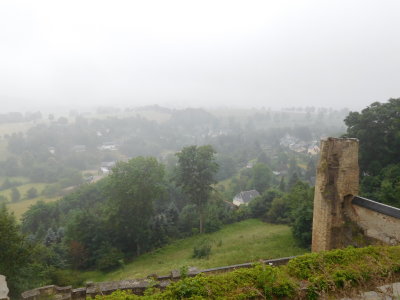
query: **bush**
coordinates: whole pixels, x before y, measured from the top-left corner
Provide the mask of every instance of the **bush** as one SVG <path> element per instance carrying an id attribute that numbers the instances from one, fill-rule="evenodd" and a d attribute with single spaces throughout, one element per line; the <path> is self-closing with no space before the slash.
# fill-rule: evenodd
<path id="1" fill-rule="evenodd" d="M 58 184 L 49 184 L 51 185 L 46 185 L 44 189 L 42 191 L 42 195 L 46 196 L 47 197 L 52 197 L 60 195 L 61 191 L 61 186 Z"/>
<path id="2" fill-rule="evenodd" d="M 290 209 L 288 201 L 284 198 L 278 197 L 280 198 L 276 198 L 272 201 L 270 210 L 267 212 L 266 216 L 266 220 L 269 222 L 277 224 L 285 224 L 289 223 L 289 215 Z"/>
<path id="3" fill-rule="evenodd" d="M 204 239 L 194 246 L 193 250 L 193 254 L 192 257 L 201 259 L 202 258 L 208 258 L 211 252 L 212 245 L 210 241 L 208 239 Z"/>
<path id="4" fill-rule="evenodd" d="M 21 200 L 21 195 L 19 191 L 16 187 L 13 187 L 11 191 L 11 201 L 14 202 L 19 202 L 17 201 Z"/>
<path id="5" fill-rule="evenodd" d="M 28 199 L 32 199 L 38 196 L 38 193 L 36 188 L 33 187 L 31 188 L 28 190 L 27 190 L 26 194 L 26 198 Z"/>
<path id="6" fill-rule="evenodd" d="M 97 250 L 96 255 L 97 256 L 96 263 L 98 269 L 102 271 L 109 271 L 118 267 L 122 265 L 123 263 L 123 253 L 119 250 L 107 244 L 105 244 Z"/>
<path id="7" fill-rule="evenodd" d="M 60 286 L 67 286 L 71 285 L 74 287 L 79 287 L 83 285 L 84 283 L 84 279 L 80 273 L 76 271 L 69 270 L 65 270 L 53 268 L 49 268 L 51 269 L 48 272 L 48 276 L 52 283 L 53 284 Z"/>

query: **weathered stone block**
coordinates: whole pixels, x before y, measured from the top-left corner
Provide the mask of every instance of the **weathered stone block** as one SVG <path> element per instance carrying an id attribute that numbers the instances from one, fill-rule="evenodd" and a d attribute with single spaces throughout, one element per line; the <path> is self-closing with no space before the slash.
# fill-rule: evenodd
<path id="1" fill-rule="evenodd" d="M 7 285 L 6 278 L 4 275 L 0 275 L 0 300 L 8 299 L 8 296 L 9 290 Z"/>
<path id="2" fill-rule="evenodd" d="M 351 196 L 357 195 L 359 191 L 358 141 L 355 139 L 330 138 L 321 141 L 321 150 L 319 163 L 317 169 L 317 173 L 314 200 L 313 226 L 312 245 L 312 251 L 320 251 L 343 247 L 342 237 L 345 236 L 344 225 L 346 221 L 344 211 L 347 204 L 345 200 L 351 201 Z"/>

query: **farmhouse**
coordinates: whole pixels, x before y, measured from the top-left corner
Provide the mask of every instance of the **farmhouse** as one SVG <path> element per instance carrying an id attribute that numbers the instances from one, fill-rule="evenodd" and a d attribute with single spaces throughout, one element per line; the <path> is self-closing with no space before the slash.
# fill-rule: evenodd
<path id="1" fill-rule="evenodd" d="M 233 199 L 233 204 L 235 204 L 237 206 L 244 205 L 248 205 L 249 202 L 254 198 L 260 195 L 258 191 L 254 190 L 251 190 L 247 191 L 243 191 L 237 194 Z"/>
<path id="2" fill-rule="evenodd" d="M 106 151 L 104 150 L 114 151 L 118 150 L 118 145 L 113 142 L 105 142 L 99 147 L 98 148 L 99 150 Z"/>

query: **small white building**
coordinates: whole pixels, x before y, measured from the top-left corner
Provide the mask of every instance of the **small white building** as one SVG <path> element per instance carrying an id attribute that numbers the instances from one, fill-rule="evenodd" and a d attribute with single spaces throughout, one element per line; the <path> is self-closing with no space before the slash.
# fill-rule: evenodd
<path id="1" fill-rule="evenodd" d="M 235 204 L 237 206 L 244 205 L 248 205 L 249 202 L 254 198 L 260 195 L 258 191 L 254 190 L 251 190 L 247 191 L 243 191 L 237 194 L 233 199 L 233 204 Z"/>
<path id="2" fill-rule="evenodd" d="M 110 162 L 102 162 L 100 167 L 99 174 L 108 175 L 112 170 L 112 169 L 116 164 L 115 160 Z"/>
<path id="3" fill-rule="evenodd" d="M 320 152 L 320 148 L 316 145 L 313 145 L 309 147 L 307 151 L 308 154 L 312 155 L 316 155 Z"/>
<path id="4" fill-rule="evenodd" d="M 99 148 L 99 150 L 106 151 L 104 150 L 114 151 L 118 150 L 118 145 L 113 142 L 104 142 Z"/>

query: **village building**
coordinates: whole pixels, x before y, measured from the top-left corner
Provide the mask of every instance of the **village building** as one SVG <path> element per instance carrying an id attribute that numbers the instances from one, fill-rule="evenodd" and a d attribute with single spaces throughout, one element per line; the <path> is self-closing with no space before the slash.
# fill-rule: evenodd
<path id="1" fill-rule="evenodd" d="M 233 199 L 233 204 L 235 204 L 237 206 L 244 205 L 248 205 L 249 201 L 250 203 L 252 199 L 260 195 L 258 191 L 254 190 L 250 190 L 248 191 L 243 191 L 237 194 Z"/>
<path id="2" fill-rule="evenodd" d="M 115 161 L 111 161 L 109 162 L 102 162 L 100 167 L 99 174 L 106 175 L 107 175 L 111 172 L 113 167 L 115 167 L 116 163 Z"/>
<path id="3" fill-rule="evenodd" d="M 106 151 L 104 150 L 114 151 L 118 150 L 118 145 L 113 142 L 104 142 L 99 148 L 99 150 Z"/>

